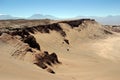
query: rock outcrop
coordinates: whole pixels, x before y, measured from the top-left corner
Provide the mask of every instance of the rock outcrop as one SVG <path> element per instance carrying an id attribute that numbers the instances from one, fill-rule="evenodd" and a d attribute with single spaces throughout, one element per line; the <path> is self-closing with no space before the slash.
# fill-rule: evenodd
<path id="1" fill-rule="evenodd" d="M 43 69 L 47 69 L 48 71 L 48 72 L 53 73 L 55 73 L 53 70 L 48 67 L 49 66 L 53 66 L 53 64 L 60 64 L 62 62 L 59 62 L 58 58 L 56 54 L 57 53 L 53 53 L 49 54 L 46 50 L 45 52 L 44 50 L 43 55 L 39 54 L 35 54 L 35 59 L 36 59 L 34 63 L 35 64 Z M 48 66 L 47 67 L 47 65 L 48 65 Z M 49 68 L 50 69 L 48 69 L 48 68 Z"/>
<path id="2" fill-rule="evenodd" d="M 59 22 L 62 23 L 66 23 L 70 25 L 71 27 L 72 28 L 77 27 L 85 21 L 89 21 L 94 22 L 96 21 L 93 19 L 78 19 L 80 20 L 76 20 L 64 21 Z"/>

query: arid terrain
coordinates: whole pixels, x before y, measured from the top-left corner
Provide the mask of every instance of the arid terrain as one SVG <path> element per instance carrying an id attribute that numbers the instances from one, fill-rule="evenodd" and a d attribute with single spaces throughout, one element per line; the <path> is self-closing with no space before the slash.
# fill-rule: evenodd
<path id="1" fill-rule="evenodd" d="M 1 20 L 0 23 L 0 76 L 0 80 L 120 80 L 120 27 L 118 26 L 102 25 L 92 19 L 79 19 L 77 20 L 67 20 L 63 21 L 45 20 Z"/>

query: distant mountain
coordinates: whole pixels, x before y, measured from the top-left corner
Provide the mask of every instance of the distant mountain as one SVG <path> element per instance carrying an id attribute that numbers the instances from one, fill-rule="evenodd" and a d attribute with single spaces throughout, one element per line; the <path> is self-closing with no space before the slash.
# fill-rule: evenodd
<path id="1" fill-rule="evenodd" d="M 113 16 L 101 17 L 94 17 L 94 19 L 97 19 L 95 20 L 101 23 L 104 24 L 116 25 L 120 25 L 120 15 L 116 15 L 118 16 Z"/>
<path id="2" fill-rule="evenodd" d="M 27 18 L 29 19 L 59 19 L 57 17 L 49 15 L 45 15 L 39 14 L 35 14 L 30 17 Z"/>
<path id="3" fill-rule="evenodd" d="M 94 19 L 98 22 L 102 24 L 109 25 L 120 25 L 120 15 L 114 16 L 110 16 L 112 15 L 104 17 L 92 16 L 79 16 L 72 18 L 67 18 L 70 19 L 76 19 L 89 18 Z M 35 14 L 27 18 L 15 17 L 10 15 L 6 15 L 0 14 L 0 20 L 14 19 L 47 19 L 58 20 L 61 18 L 58 18 L 54 16 L 49 15 Z M 62 20 L 64 20 L 64 19 L 60 19 Z"/>
<path id="4" fill-rule="evenodd" d="M 102 24 L 109 25 L 120 25 L 120 15 L 114 16 L 110 15 L 110 16 L 103 17 L 91 16 L 80 16 L 73 18 L 75 19 L 86 18 L 90 18 L 94 19 L 98 22 Z"/>
<path id="5" fill-rule="evenodd" d="M 59 18 L 49 15 L 45 15 L 39 14 L 35 14 L 27 18 L 16 17 L 9 15 L 0 15 L 0 20 L 15 19 L 51 19 L 55 20 Z"/>
<path id="6" fill-rule="evenodd" d="M 20 19 L 18 17 L 14 17 L 10 15 L 0 15 L 0 20 L 4 20 L 11 19 Z"/>

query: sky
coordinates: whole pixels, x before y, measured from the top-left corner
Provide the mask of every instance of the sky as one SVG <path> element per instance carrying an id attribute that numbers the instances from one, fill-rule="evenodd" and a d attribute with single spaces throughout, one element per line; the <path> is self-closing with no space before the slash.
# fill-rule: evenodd
<path id="1" fill-rule="evenodd" d="M 120 15 L 120 0 L 0 0 L 0 14 L 6 14 L 19 17 L 28 17 L 34 14 L 38 14 L 51 15 L 61 18 L 69 18 L 79 16 L 97 16 L 101 17 L 111 15 Z"/>

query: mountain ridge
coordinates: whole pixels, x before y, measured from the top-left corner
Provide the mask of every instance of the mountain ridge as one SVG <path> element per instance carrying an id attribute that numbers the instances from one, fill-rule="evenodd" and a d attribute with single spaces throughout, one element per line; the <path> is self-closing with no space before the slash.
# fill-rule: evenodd
<path id="1" fill-rule="evenodd" d="M 40 19 L 45 19 L 58 20 L 65 20 L 70 19 L 68 20 L 73 19 L 73 20 L 76 19 L 89 18 L 94 19 L 98 22 L 104 25 L 120 25 L 120 15 L 116 15 L 116 16 L 111 15 L 103 17 L 95 16 L 79 16 L 65 19 L 64 18 L 60 18 L 50 15 L 37 14 L 33 14 L 32 16 L 26 18 L 22 17 L 17 17 L 9 15 L 5 15 L 1 14 L 0 16 L 0 20 L 4 20 L 13 19 L 13 20 L 18 19 L 22 19 L 33 20 L 37 19 L 35 20 Z"/>

